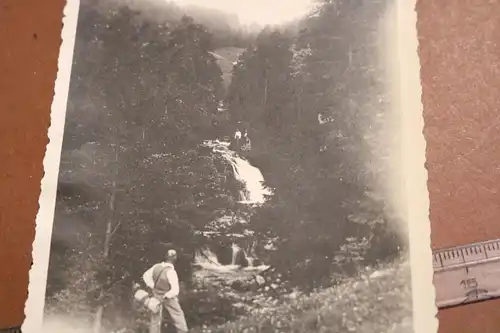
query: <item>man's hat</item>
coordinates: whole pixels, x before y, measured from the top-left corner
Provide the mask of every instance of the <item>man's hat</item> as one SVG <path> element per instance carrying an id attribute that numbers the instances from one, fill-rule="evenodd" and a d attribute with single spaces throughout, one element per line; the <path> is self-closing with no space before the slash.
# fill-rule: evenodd
<path id="1" fill-rule="evenodd" d="M 166 257 L 169 258 L 175 258 L 177 257 L 177 253 L 176 250 L 173 249 L 169 249 L 167 252 Z"/>

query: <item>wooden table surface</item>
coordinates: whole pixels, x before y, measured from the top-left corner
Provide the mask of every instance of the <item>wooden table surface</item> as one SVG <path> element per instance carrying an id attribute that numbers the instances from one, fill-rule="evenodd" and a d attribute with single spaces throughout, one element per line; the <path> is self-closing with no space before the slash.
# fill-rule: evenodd
<path id="1" fill-rule="evenodd" d="M 427 143 L 427 166 L 429 174 L 430 215 L 432 234 L 432 248 L 439 248 L 492 239 L 500 237 L 500 198 L 498 192 L 500 181 L 500 85 L 500 16 L 494 14 L 500 12 L 500 1 L 470 0 L 425 1 L 421 0 L 418 5 L 420 52 L 426 139 Z M 439 333 L 500 333 L 500 299 L 440 311 L 438 315 L 440 324 Z"/>

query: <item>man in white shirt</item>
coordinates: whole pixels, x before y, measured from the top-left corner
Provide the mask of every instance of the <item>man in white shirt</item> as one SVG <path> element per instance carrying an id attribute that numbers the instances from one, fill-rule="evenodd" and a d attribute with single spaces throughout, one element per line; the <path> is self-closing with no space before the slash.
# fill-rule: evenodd
<path id="1" fill-rule="evenodd" d="M 143 278 L 146 285 L 152 290 L 153 296 L 162 302 L 164 307 L 168 312 L 178 333 L 183 333 L 188 332 L 188 329 L 183 311 L 178 301 L 179 285 L 178 276 L 174 266 L 177 259 L 177 254 L 175 250 L 171 249 L 168 251 L 164 262 L 156 264 L 144 273 Z M 151 321 L 150 333 L 160 332 L 162 317 L 162 311 L 160 310 L 157 314 L 153 314 L 153 317 Z"/>
<path id="2" fill-rule="evenodd" d="M 239 129 L 237 129 L 237 131 L 235 133 L 234 138 L 238 141 L 241 139 L 242 135 Z"/>

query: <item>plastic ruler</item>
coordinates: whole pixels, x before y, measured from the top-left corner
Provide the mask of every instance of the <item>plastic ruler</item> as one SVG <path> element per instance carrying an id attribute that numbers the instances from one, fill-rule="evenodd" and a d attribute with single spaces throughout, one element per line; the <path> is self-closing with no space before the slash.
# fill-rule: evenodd
<path id="1" fill-rule="evenodd" d="M 500 297 L 500 239 L 460 246 L 433 251 L 434 284 L 436 291 L 436 306 L 441 309 Z"/>

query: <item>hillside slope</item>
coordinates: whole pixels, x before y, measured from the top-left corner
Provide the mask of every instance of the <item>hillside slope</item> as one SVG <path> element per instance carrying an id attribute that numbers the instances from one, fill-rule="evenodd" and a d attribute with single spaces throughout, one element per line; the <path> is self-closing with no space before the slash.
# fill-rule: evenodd
<path id="1" fill-rule="evenodd" d="M 232 72 L 234 64 L 238 59 L 241 54 L 243 53 L 244 49 L 237 47 L 225 47 L 214 50 L 216 51 L 212 54 L 217 58 L 217 62 L 221 69 L 224 85 L 226 88 L 229 86 L 232 76 Z"/>
<path id="2" fill-rule="evenodd" d="M 275 332 L 300 333 L 308 332 L 313 333 L 345 333 L 349 332 L 364 333 L 413 333 L 412 324 L 412 302 L 410 280 L 410 264 L 405 261 L 387 265 L 378 270 L 367 270 L 357 278 L 346 282 L 336 287 L 332 287 L 308 296 L 299 296 L 286 302 L 282 305 L 275 307 L 271 304 L 265 309 L 256 310 L 254 314 L 246 318 L 214 328 L 206 328 L 192 332 L 226 333 Z"/>

